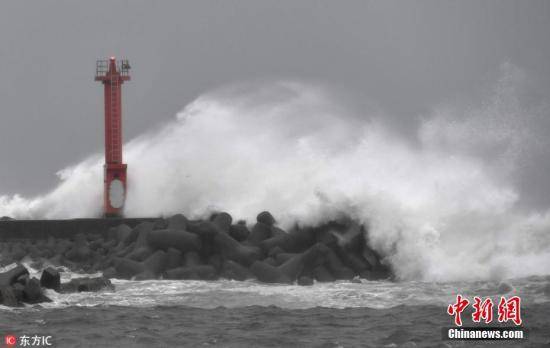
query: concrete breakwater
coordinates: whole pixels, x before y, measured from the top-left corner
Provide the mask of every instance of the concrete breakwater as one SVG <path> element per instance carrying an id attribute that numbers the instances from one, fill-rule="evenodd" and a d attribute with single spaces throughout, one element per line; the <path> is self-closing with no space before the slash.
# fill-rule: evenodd
<path id="1" fill-rule="evenodd" d="M 213 215 L 207 220 L 192 221 L 180 214 L 167 218 L 133 219 L 93 219 L 24 221 L 8 220 L 0 222 L 0 264 L 5 265 L 27 259 L 35 264 L 35 268 L 43 269 L 50 266 L 65 266 L 74 271 L 102 272 L 106 278 L 143 279 L 195 279 L 214 280 L 220 278 L 239 280 L 251 279 L 271 283 L 297 283 L 301 285 L 338 280 L 352 280 L 358 277 L 369 279 L 391 278 L 390 268 L 384 264 L 382 257 L 368 245 L 364 228 L 348 218 L 314 227 L 297 227 L 284 231 L 278 227 L 274 218 L 269 212 L 261 212 L 251 227 L 241 221 L 234 223 L 230 215 L 222 212 Z"/>
<path id="2" fill-rule="evenodd" d="M 154 221 L 154 218 L 114 218 L 110 219 L 96 218 L 76 219 L 54 220 L 17 220 L 4 217 L 0 219 L 0 243 L 16 239 L 31 239 L 36 240 L 47 239 L 50 237 L 66 239 L 72 239 L 75 235 L 80 233 L 88 235 L 95 234 L 105 236 L 109 228 L 123 224 L 133 227 L 142 222 L 147 221 Z"/>

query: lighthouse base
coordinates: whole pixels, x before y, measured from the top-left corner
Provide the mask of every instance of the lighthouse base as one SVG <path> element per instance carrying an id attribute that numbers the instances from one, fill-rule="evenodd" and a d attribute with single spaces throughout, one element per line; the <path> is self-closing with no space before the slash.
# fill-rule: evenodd
<path id="1" fill-rule="evenodd" d="M 126 194 L 126 178 L 127 164 L 106 164 L 104 167 L 104 217 L 122 217 Z"/>

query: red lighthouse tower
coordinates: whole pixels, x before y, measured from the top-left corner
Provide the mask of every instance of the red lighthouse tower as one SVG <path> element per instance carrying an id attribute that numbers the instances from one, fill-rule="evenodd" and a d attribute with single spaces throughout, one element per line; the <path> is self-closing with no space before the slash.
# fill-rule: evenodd
<path id="1" fill-rule="evenodd" d="M 109 60 L 99 60 L 96 64 L 96 70 L 95 81 L 101 81 L 104 86 L 105 122 L 105 154 L 104 177 L 104 215 L 107 217 L 116 217 L 122 215 L 126 194 L 126 175 L 127 165 L 123 163 L 122 152 L 122 132 L 121 87 L 124 82 L 130 80 L 129 72 L 130 68 L 128 60 L 117 60 L 112 56 Z"/>

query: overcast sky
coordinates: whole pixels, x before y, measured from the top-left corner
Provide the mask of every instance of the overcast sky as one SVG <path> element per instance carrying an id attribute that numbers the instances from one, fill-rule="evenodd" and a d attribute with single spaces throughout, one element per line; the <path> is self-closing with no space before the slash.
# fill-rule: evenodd
<path id="1" fill-rule="evenodd" d="M 102 151 L 103 139 L 102 91 L 100 83 L 94 82 L 95 60 L 113 55 L 129 58 L 132 66 L 132 81 L 124 86 L 124 138 L 129 139 L 171 118 L 184 106 L 202 93 L 223 85 L 256 79 L 289 78 L 318 82 L 346 90 L 357 101 L 372 100 L 404 126 L 420 115 L 427 113 L 434 105 L 454 98 L 471 97 L 498 78 L 499 65 L 509 61 L 533 77 L 540 98 L 550 101 L 550 1 L 257 1 L 22 1 L 0 2 L 0 193 L 38 194 L 51 189 L 56 181 L 55 171 Z"/>

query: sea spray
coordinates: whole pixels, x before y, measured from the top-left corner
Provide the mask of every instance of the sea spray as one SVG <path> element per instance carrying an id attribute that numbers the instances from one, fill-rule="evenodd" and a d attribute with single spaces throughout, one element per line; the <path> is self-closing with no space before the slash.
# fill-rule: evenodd
<path id="1" fill-rule="evenodd" d="M 367 225 L 370 244 L 385 255 L 400 279 L 442 280 L 506 278 L 548 273 L 550 258 L 550 215 L 546 210 L 532 211 L 517 208 L 522 195 L 514 180 L 526 137 L 532 136 L 518 114 L 514 98 L 508 98 L 509 89 L 498 87 L 488 102 L 460 118 L 452 118 L 452 111 L 438 111 L 419 124 L 417 139 L 407 139 L 397 134 L 377 115 L 354 115 L 336 103 L 328 92 L 318 87 L 291 82 L 281 82 L 270 85 L 229 87 L 201 96 L 184 108 L 173 122 L 130 141 L 125 147 L 124 155 L 129 167 L 129 188 L 125 213 L 128 217 L 166 215 L 182 212 L 192 217 L 203 217 L 212 211 L 223 210 L 252 222 L 257 212 L 270 210 L 283 228 L 287 228 L 294 224 L 316 225 L 345 215 Z M 0 196 L 0 215 L 37 218 L 65 218 L 98 216 L 101 210 L 102 158 L 95 156 L 60 172 L 61 184 L 47 195 L 30 199 Z"/>

